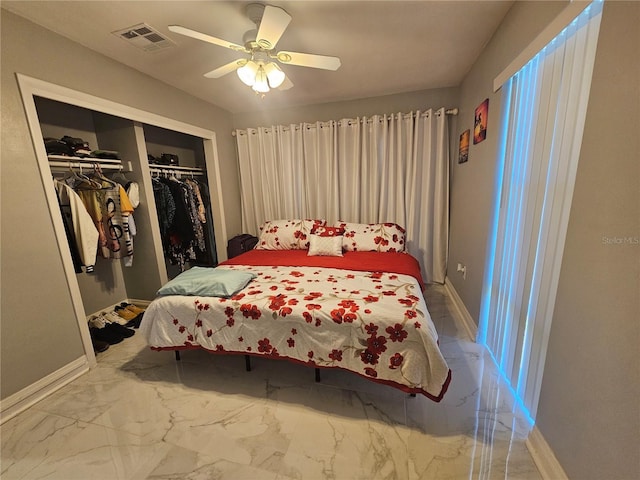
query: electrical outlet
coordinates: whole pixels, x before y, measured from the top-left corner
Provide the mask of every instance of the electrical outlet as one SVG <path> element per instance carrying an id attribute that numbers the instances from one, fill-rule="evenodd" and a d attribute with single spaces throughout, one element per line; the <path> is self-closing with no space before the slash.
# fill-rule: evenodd
<path id="1" fill-rule="evenodd" d="M 457 272 L 461 272 L 464 280 L 465 279 L 466 281 L 466 265 L 459 263 L 457 265 Z"/>

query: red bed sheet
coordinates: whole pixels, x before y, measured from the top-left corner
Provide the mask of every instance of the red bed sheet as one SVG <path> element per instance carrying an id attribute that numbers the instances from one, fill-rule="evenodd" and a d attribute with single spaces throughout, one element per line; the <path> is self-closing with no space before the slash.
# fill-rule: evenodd
<path id="1" fill-rule="evenodd" d="M 307 250 L 252 250 L 221 263 L 221 265 L 285 266 L 298 267 L 313 267 L 336 268 L 348 270 L 374 272 L 386 272 L 410 275 L 418 281 L 422 291 L 425 286 L 421 274 L 420 265 L 414 257 L 406 253 L 390 252 L 345 252 L 343 257 L 323 256 L 309 256 Z"/>

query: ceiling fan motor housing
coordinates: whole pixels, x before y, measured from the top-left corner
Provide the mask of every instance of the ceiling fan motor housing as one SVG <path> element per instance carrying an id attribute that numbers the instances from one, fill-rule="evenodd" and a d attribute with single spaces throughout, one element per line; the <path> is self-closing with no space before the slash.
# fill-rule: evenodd
<path id="1" fill-rule="evenodd" d="M 247 16 L 257 27 L 259 26 L 263 16 L 265 8 L 265 4 L 255 3 L 251 3 L 246 6 L 245 12 Z"/>

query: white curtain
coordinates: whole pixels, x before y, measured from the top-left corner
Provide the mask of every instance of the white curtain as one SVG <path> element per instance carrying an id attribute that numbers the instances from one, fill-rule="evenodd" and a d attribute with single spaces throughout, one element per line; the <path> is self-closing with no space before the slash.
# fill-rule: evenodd
<path id="1" fill-rule="evenodd" d="M 325 219 L 330 223 L 341 221 L 361 223 L 395 222 L 407 229 L 407 250 L 419 260 L 426 282 L 444 283 L 448 250 L 449 181 L 449 147 L 446 115 L 443 108 L 437 111 L 416 112 L 349 119 L 236 131 L 240 171 L 243 231 L 256 234 L 260 224 L 267 220 L 297 218 Z"/>
<path id="2" fill-rule="evenodd" d="M 483 292 L 478 341 L 486 344 L 533 420 L 536 414 L 569 216 L 582 138 L 601 17 L 602 2 L 593 2 L 553 40 L 503 85 L 503 121 L 505 126 L 497 172 L 495 208 Z"/>

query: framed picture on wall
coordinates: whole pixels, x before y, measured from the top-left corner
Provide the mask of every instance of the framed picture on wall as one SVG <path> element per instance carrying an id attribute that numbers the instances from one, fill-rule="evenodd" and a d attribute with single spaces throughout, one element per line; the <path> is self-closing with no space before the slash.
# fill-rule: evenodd
<path id="1" fill-rule="evenodd" d="M 474 130 L 474 134 L 473 141 L 474 145 L 479 143 L 486 139 L 488 118 L 488 111 L 489 99 L 487 98 L 475 109 Z"/>
<path id="2" fill-rule="evenodd" d="M 460 136 L 459 147 L 459 155 L 458 162 L 459 164 L 464 163 L 468 161 L 469 146 L 470 138 L 470 129 L 466 129 Z"/>

